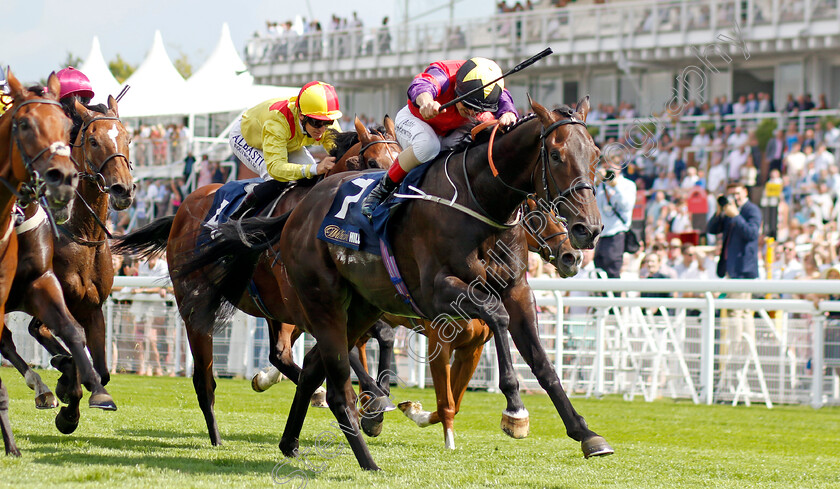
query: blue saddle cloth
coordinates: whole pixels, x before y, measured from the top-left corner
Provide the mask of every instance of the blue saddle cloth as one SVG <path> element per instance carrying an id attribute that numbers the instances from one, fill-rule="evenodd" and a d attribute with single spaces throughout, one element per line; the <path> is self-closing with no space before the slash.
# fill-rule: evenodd
<path id="1" fill-rule="evenodd" d="M 204 219 L 204 227 L 198 238 L 197 243 L 199 247 L 205 244 L 211 237 L 211 231 L 217 226 L 227 221 L 232 213 L 238 208 L 245 196 L 248 186 L 261 183 L 263 180 L 259 178 L 252 179 L 233 181 L 226 183 L 215 192 L 213 202 L 211 207 Z"/>
<path id="2" fill-rule="evenodd" d="M 329 212 L 319 228 L 318 239 L 356 250 L 363 250 L 381 257 L 380 239 L 391 249 L 387 226 L 398 205 L 410 199 L 392 197 L 383 202 L 373 213 L 372 222 L 361 214 L 361 206 L 363 201 L 385 174 L 381 171 L 368 171 L 340 185 Z M 410 194 L 409 186 L 419 187 L 430 165 L 424 164 L 409 172 L 396 192 L 400 194 Z"/>

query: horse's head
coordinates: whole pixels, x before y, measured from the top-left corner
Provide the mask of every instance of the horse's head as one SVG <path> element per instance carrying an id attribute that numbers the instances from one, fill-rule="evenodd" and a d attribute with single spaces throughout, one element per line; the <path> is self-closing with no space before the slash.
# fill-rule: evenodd
<path id="1" fill-rule="evenodd" d="M 529 251 L 537 252 L 544 261 L 551 263 L 556 267 L 561 277 L 570 277 L 577 274 L 582 260 L 582 253 L 571 245 L 566 227 L 563 219 L 558 217 L 553 211 L 540 208 L 535 200 L 529 197 L 525 203 L 525 216 L 522 221 L 526 234 Z"/>
<path id="2" fill-rule="evenodd" d="M 108 105 L 87 107 L 77 100 L 75 104 L 75 111 L 81 118 L 83 123 L 74 146 L 74 156 L 82 167 L 82 178 L 92 181 L 97 185 L 100 192 L 107 192 L 110 196 L 110 202 L 113 209 L 124 210 L 130 206 L 134 198 L 136 186 L 130 171 L 129 149 L 130 137 L 119 119 L 117 103 L 113 96 L 109 96 Z"/>
<path id="3" fill-rule="evenodd" d="M 357 117 L 355 120 L 355 128 L 358 135 L 360 144 L 359 153 L 358 152 L 360 169 L 388 169 L 393 163 L 401 151 L 401 147 L 396 140 L 394 124 L 390 117 L 386 115 L 384 119 L 384 131 L 369 131 L 361 122 Z"/>
<path id="4" fill-rule="evenodd" d="M 541 150 L 542 166 L 541 171 L 542 185 L 537 186 L 539 197 L 550 201 L 560 214 L 567 219 L 571 243 L 576 248 L 593 248 L 597 237 L 603 228 L 595 198 L 594 187 L 595 166 L 600 157 L 600 151 L 585 126 L 586 117 L 589 111 L 589 96 L 579 102 L 574 110 L 566 106 L 551 111 L 529 98 L 531 106 L 542 125 Z"/>
<path id="5" fill-rule="evenodd" d="M 58 101 L 60 90 L 60 83 L 54 72 L 49 76 L 46 93 L 32 91 L 25 89 L 9 70 L 7 78 L 14 106 L 3 115 L 0 134 L 10 130 L 9 156 L 15 181 L 28 183 L 38 196 L 44 188 L 48 205 L 54 209 L 66 208 L 72 200 L 78 180 L 77 171 L 71 157 L 70 148 L 67 144 L 72 123 L 66 115 Z"/>

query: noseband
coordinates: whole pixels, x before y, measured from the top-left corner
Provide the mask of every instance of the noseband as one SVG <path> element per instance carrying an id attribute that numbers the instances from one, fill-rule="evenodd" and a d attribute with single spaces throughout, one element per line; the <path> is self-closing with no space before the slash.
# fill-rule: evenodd
<path id="1" fill-rule="evenodd" d="M 16 145 L 30 180 L 21 184 L 20 191 L 5 178 L 0 177 L 0 183 L 7 187 L 15 197 L 22 205 L 26 205 L 38 199 L 44 191 L 46 184 L 38 172 L 33 168 L 33 164 L 49 150 L 53 153 L 48 157 L 48 162 L 64 148 L 56 147 L 54 143 L 44 148 L 33 157 L 29 157 L 25 152 L 20 138 L 18 120 L 14 118 L 18 110 L 29 104 L 43 104 L 56 105 L 61 109 L 61 105 L 58 101 L 40 98 L 36 98 L 23 101 L 19 104 L 15 104 L 9 116 L 12 120 L 9 156 L 11 158 L 13 144 Z M 64 146 L 69 152 L 69 147 Z"/>
<path id="2" fill-rule="evenodd" d="M 84 123 L 80 129 L 81 139 L 80 145 L 82 149 L 83 157 L 86 169 L 91 171 L 84 171 L 79 174 L 80 178 L 86 179 L 94 182 L 101 193 L 106 193 L 111 189 L 106 184 L 102 170 L 110 160 L 120 157 L 124 159 L 128 164 L 129 170 L 132 170 L 132 164 L 129 159 L 125 154 L 118 152 L 113 153 L 103 160 L 98 169 L 94 167 L 87 155 L 86 132 L 88 128 L 92 123 L 103 120 L 112 120 L 120 122 L 118 117 L 103 116 L 101 117 L 96 117 Z M 79 163 L 74 161 L 77 165 Z"/>

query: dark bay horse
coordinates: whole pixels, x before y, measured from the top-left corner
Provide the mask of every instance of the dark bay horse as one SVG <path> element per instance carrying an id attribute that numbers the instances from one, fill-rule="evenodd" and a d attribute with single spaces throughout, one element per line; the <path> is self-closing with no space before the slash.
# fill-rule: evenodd
<path id="1" fill-rule="evenodd" d="M 27 226 L 18 229 L 18 239 L 21 244 L 18 269 L 6 310 L 19 310 L 34 316 L 28 330 L 54 355 L 60 355 L 53 362 L 62 373 L 56 390 L 62 401 L 69 404 L 56 416 L 56 425 L 61 432 L 67 434 L 74 432 L 79 422 L 79 402 L 83 394 L 76 375 L 76 367 L 68 352 L 51 334 L 54 329 L 61 337 L 66 328 L 82 327 L 94 367 L 104 386 L 108 383 L 110 376 L 106 360 L 106 325 L 102 308 L 112 288 L 114 272 L 105 224 L 109 206 L 117 211 L 130 207 L 134 197 L 135 185 L 130 171 L 129 150 L 130 137 L 119 119 L 117 102 L 109 96 L 108 105 L 87 107 L 77 102 L 75 110 L 82 122 L 73 150 L 73 158 L 81 166 L 80 181 L 69 220 L 59 228 L 62 233 L 55 239 L 49 225 L 43 221 L 31 229 Z M 45 408 L 54 407 L 50 401 L 51 393 L 17 353 L 9 331 L 5 331 L 0 342 L 0 350 L 17 368 L 36 392 L 36 407 Z M 39 207 L 33 204 L 25 208 L 26 219 L 38 219 Z M 96 400 L 91 406 L 108 408 Z"/>
<path id="2" fill-rule="evenodd" d="M 0 335 L 4 329 L 5 306 L 16 273 L 19 247 L 17 237 L 13 231 L 11 211 L 16 199 L 44 200 L 50 208 L 60 209 L 69 206 L 78 181 L 77 170 L 71 158 L 70 149 L 67 144 L 71 122 L 59 104 L 60 83 L 54 72 L 49 76 L 46 90 L 31 91 L 24 88 L 9 69 L 6 75 L 14 105 L 0 117 L 0 184 L 0 233 Z M 8 414 L 8 393 L 0 380 L 0 427 L 7 455 L 20 455 L 12 434 Z"/>
<path id="3" fill-rule="evenodd" d="M 214 193 L 221 185 L 210 185 L 199 188 L 185 199 L 175 216 L 157 219 L 145 227 L 116 239 L 114 248 L 116 252 L 146 254 L 160 252 L 165 248 L 170 271 L 178 270 L 196 251 L 198 238 L 205 226 L 204 219 L 212 205 Z M 181 277 L 171 273 L 174 291 L 181 315 L 184 320 L 195 367 L 193 381 L 200 408 L 203 412 L 212 445 L 222 444 L 214 412 L 215 382 L 213 375 L 213 337 L 185 299 L 196 293 L 195 283 L 205 281 L 201 270 L 189 277 Z M 271 343 L 270 361 L 292 379 L 297 379 L 300 370 L 292 360 L 290 330 L 281 324 L 290 321 L 290 317 L 271 271 L 276 255 L 267 253 L 261 259 L 253 276 L 253 284 L 258 294 L 241 293 L 234 300 L 237 308 L 250 315 L 265 318 L 269 328 L 269 337 L 278 339 Z M 357 118 L 355 122 L 356 134 L 346 133 L 336 136 L 343 141 L 332 155 L 340 157 L 330 173 L 341 173 L 350 168 L 388 168 L 401 150 L 395 140 L 393 121 L 386 115 L 383 132 L 369 132 Z M 301 182 L 285 192 L 273 212 L 277 216 L 289 211 L 314 187 L 311 183 Z"/>
<path id="4" fill-rule="evenodd" d="M 382 429 L 383 416 L 371 402 L 372 395 L 390 395 L 388 378 L 382 378 L 383 373 L 391 370 L 390 360 L 393 347 L 394 334 L 388 330 L 404 325 L 428 338 L 426 358 L 429 363 L 437 400 L 437 410 L 433 412 L 423 411 L 420 403 L 406 402 L 398 404 L 404 413 L 421 427 L 443 422 L 445 448 L 454 449 L 454 416 L 458 413 L 463 396 L 478 364 L 485 343 L 492 338 L 492 332 L 482 320 L 458 320 L 455 332 L 435 328 L 429 320 L 417 320 L 414 326 L 407 326 L 406 319 L 387 314 L 357 341 L 350 357 L 351 365 L 359 380 L 361 419 L 361 427 L 368 436 L 378 436 Z M 581 257 L 579 251 L 572 248 L 564 223 L 549 212 L 541 210 L 533 199 L 528 199 L 524 205 L 525 216 L 522 220 L 529 251 L 539 253 L 544 261 L 555 264 L 561 277 L 571 277 L 578 273 Z M 256 374 L 252 380 L 252 388 L 260 393 L 280 381 L 280 371 L 272 367 Z M 373 337 L 378 341 L 380 348 L 378 380 L 371 378 L 367 371 L 366 343 Z M 523 438 L 529 431 L 524 419 L 514 428 L 509 428 L 514 438 Z M 295 339 L 301 332 L 296 330 L 290 336 Z"/>
<path id="5" fill-rule="evenodd" d="M 525 277 L 526 249 L 522 228 L 506 224 L 531 193 L 558 209 L 568 222 L 573 246 L 591 248 L 602 227 L 594 196 L 593 179 L 600 152 L 584 126 L 589 105 L 587 96 L 574 111 L 566 106 L 552 112 L 532 101 L 535 117 L 523 119 L 491 145 L 496 164 L 489 157 L 487 142 L 448 160 L 440 156 L 430 167 L 419 190 L 449 200 L 454 191 L 460 204 L 485 217 L 484 221 L 458 209 L 427 201 L 407 203 L 392 227 L 394 257 L 420 311 L 436 321 L 446 322 L 449 318 L 483 319 L 493 332 L 499 359 L 500 389 L 507 399 L 502 425 L 514 426 L 527 416 L 509 354 L 508 333 L 562 417 L 568 436 L 580 442 L 585 457 L 613 453 L 607 441 L 592 431 L 572 406 L 541 344 L 536 325 L 536 307 Z M 315 186 L 289 214 L 276 218 L 252 218 L 220 226 L 220 235 L 183 271 L 210 266 L 213 270 L 205 274 L 207 290 L 222 289 L 228 297 L 240 297 L 256 261 L 267 247 L 283 258 L 273 269 L 296 324 L 314 336 L 318 344 L 306 355 L 295 396 L 280 446 L 285 455 L 294 457 L 310 397 L 326 376 L 328 403 L 362 469 L 378 469 L 357 426 L 356 396 L 351 384 L 348 349 L 384 311 L 401 317 L 418 315 L 397 296 L 381 257 L 328 244 L 316 237 L 340 184 L 366 175 L 352 172 L 328 178 Z M 194 310 L 209 334 L 222 305 L 204 301 L 208 294 L 192 297 L 205 306 Z"/>

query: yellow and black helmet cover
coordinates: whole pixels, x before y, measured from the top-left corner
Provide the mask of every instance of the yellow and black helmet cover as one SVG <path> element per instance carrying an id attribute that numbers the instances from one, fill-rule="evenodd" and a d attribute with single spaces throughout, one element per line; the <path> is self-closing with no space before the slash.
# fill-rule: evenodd
<path id="1" fill-rule="evenodd" d="M 466 61 L 457 71 L 455 93 L 459 96 L 463 95 L 484 85 L 502 76 L 501 70 L 495 62 L 489 59 L 481 57 L 475 57 Z M 504 79 L 500 79 L 469 96 L 461 102 L 467 106 L 478 111 L 496 112 L 501 95 L 504 88 Z"/>

